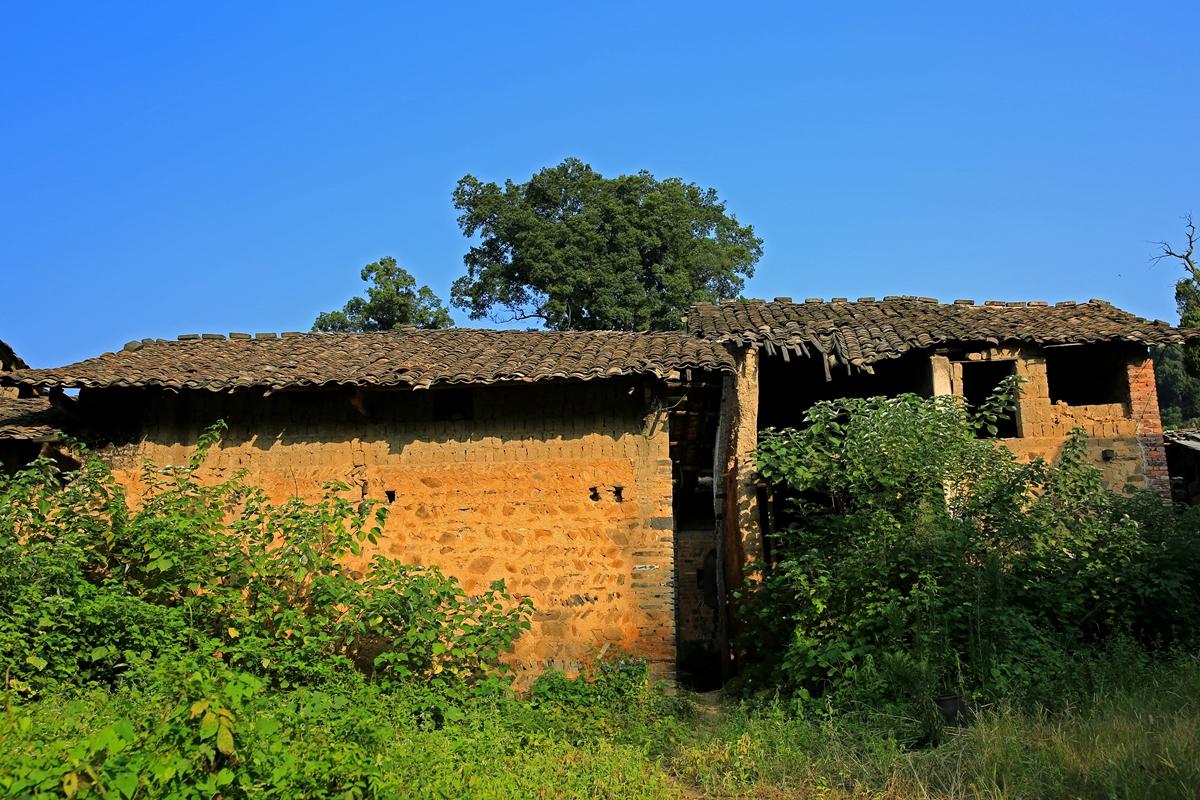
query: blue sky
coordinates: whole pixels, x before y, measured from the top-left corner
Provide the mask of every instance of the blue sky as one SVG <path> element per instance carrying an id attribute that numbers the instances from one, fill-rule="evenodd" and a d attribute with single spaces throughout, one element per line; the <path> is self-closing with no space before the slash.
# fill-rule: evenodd
<path id="1" fill-rule="evenodd" d="M 1178 237 L 1183 213 L 1200 212 L 1199 3 L 713 4 L 442 4 L 356 3 L 152 4 L 12 3 L 0 7 L 0 256 L 5 301 L 0 332 L 33 366 L 52 366 L 118 348 L 130 339 L 193 332 L 306 330 L 318 312 L 337 307 L 361 289 L 360 266 L 390 254 L 445 298 L 468 245 L 457 228 L 449 192 L 465 172 L 488 180 L 519 179 L 573 154 L 608 175 L 644 169 L 710 186 L 765 239 L 765 255 L 745 294 L 757 297 L 931 295 L 944 299 L 1107 299 L 1145 316 L 1175 320 L 1172 267 L 1149 265 L 1153 240 Z"/>

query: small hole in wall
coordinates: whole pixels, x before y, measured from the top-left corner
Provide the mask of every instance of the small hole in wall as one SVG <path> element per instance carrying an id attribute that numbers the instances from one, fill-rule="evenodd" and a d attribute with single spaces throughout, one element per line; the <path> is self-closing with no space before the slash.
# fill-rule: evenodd
<path id="1" fill-rule="evenodd" d="M 391 503 L 395 502 L 396 496 L 395 490 L 386 490 L 385 494 L 387 502 Z"/>
<path id="2" fill-rule="evenodd" d="M 600 494 L 598 488 L 594 486 L 590 487 L 590 491 L 589 498 L 594 502 L 598 502 L 600 499 Z"/>
<path id="3" fill-rule="evenodd" d="M 614 500 L 619 503 L 623 501 L 623 486 L 613 486 L 613 492 Z"/>

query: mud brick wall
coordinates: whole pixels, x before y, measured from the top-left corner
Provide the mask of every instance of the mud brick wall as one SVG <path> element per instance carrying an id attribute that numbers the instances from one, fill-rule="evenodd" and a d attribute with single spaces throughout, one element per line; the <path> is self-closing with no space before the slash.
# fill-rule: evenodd
<path id="1" fill-rule="evenodd" d="M 222 418 L 230 427 L 220 446 L 209 457 L 201 474 L 215 482 L 242 469 L 277 502 L 292 496 L 315 499 L 326 481 L 346 481 L 352 493 L 387 504 L 391 512 L 377 550 L 411 563 L 435 565 L 460 578 L 469 593 L 503 578 L 513 593 L 532 598 L 536 609 L 532 629 L 519 640 L 510 661 L 525 684 L 547 667 L 574 672 L 603 650 L 621 649 L 647 657 L 662 678 L 674 675 L 675 651 L 672 475 L 665 415 L 648 412 L 647 386 L 634 380 L 616 380 L 361 393 L 339 390 L 281 393 L 273 395 L 186 393 L 180 395 L 148 394 L 139 399 L 138 428 L 130 443 L 103 452 L 136 501 L 141 463 L 181 464 L 189 458 L 201 429 Z M 434 421 L 442 404 L 457 412 L 473 408 L 473 419 Z"/>
<path id="2" fill-rule="evenodd" d="M 1105 356 L 1122 360 L 1128 385 L 1127 399 L 1121 402 L 1092 405 L 1068 405 L 1062 402 L 1051 402 L 1045 355 L 1039 347 L 996 348 L 969 354 L 967 360 L 1014 360 L 1017 374 L 1024 378 L 1017 414 L 1017 422 L 1021 437 L 1002 440 L 1022 458 L 1054 460 L 1072 429 L 1082 428 L 1088 436 L 1088 452 L 1094 464 L 1102 470 L 1106 486 L 1119 491 L 1127 487 L 1148 488 L 1168 497 L 1170 489 L 1153 366 L 1143 348 L 1116 348 Z M 939 372 L 948 367 L 948 387 L 956 394 L 961 393 L 962 374 L 959 364 L 946 361 L 944 368 L 934 356 L 933 367 L 935 391 L 939 385 Z"/>
<path id="3" fill-rule="evenodd" d="M 705 560 L 708 555 L 716 552 L 716 533 L 713 527 L 695 529 L 681 528 L 676 534 L 676 548 L 678 619 L 678 638 L 680 642 L 712 642 L 715 638 L 716 610 L 705 602 L 704 589 L 697 577 L 705 566 Z M 708 579 L 715 580 L 715 575 Z"/>

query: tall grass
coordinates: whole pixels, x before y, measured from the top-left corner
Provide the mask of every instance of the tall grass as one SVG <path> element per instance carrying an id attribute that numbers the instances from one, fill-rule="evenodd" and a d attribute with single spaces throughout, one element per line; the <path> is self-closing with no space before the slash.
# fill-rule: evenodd
<path id="1" fill-rule="evenodd" d="M 778 700 L 753 709 L 745 705 L 712 722 L 676 754 L 670 766 L 679 781 L 702 797 L 915 798 L 945 800 L 1052 800 L 1074 798 L 1165 800 L 1200 797 L 1200 660 L 1193 656 L 1181 656 L 1160 664 L 1135 657 L 1102 666 L 1096 690 L 1057 711 L 1019 709 L 1011 705 L 980 710 L 968 726 L 949 731 L 939 746 L 908 751 L 868 718 L 798 716 Z"/>
<path id="2" fill-rule="evenodd" d="M 268 692 L 249 698 L 238 715 L 236 785 L 215 788 L 225 797 L 672 798 L 790 798 L 914 800 L 1181 800 L 1200 797 L 1200 658 L 1182 655 L 1157 662 L 1131 649 L 1114 651 L 1089 669 L 1088 690 L 1066 699 L 1059 710 L 1006 706 L 980 709 L 966 726 L 947 730 L 938 745 L 914 749 L 897 740 L 895 720 L 869 714 L 817 713 L 778 699 L 754 703 L 702 705 L 633 686 L 613 698 L 496 698 L 474 702 L 460 719 L 431 721 L 420 697 L 388 692 L 352 679 L 343 686 Z M 179 739 L 172 696 L 160 687 L 129 685 L 113 690 L 98 688 L 59 691 L 0 710 L 0 797 L 64 797 L 59 776 L 35 792 L 13 780 L 40 771 L 53 776 L 89 770 L 96 776 L 88 797 L 162 797 L 153 767 L 195 755 L 195 745 Z M 131 773 L 141 786 L 129 795 L 119 791 L 118 781 Z"/>

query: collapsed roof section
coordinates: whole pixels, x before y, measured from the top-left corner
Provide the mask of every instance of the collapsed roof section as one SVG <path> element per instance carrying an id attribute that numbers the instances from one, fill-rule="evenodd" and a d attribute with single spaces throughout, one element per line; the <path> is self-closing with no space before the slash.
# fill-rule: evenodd
<path id="1" fill-rule="evenodd" d="M 56 442 L 62 437 L 60 427 L 63 421 L 59 413 L 51 407 L 49 399 L 44 397 L 17 398 L 0 395 L 0 441 Z"/>
<path id="2" fill-rule="evenodd" d="M 14 370 L 27 368 L 28 366 L 15 352 L 12 347 L 2 340 L 0 340 L 0 372 L 10 371 Z"/>
<path id="3" fill-rule="evenodd" d="M 947 304 L 933 298 L 901 297 L 820 300 L 812 299 L 799 303 L 781 297 L 772 302 L 758 300 L 734 301 L 694 306 L 686 321 L 690 334 L 710 341 L 765 348 L 771 354 L 822 355 L 828 361 L 871 372 L 873 363 L 901 356 L 908 351 L 955 343 L 975 343 L 997 345 L 1006 342 L 1024 342 L 1042 345 L 1111 342 L 1125 342 L 1156 346 L 1197 340 L 1200 332 L 1175 328 L 1162 321 L 1148 321 L 1100 300 L 1061 303 L 988 301 L 980 306 L 966 299 Z"/>

